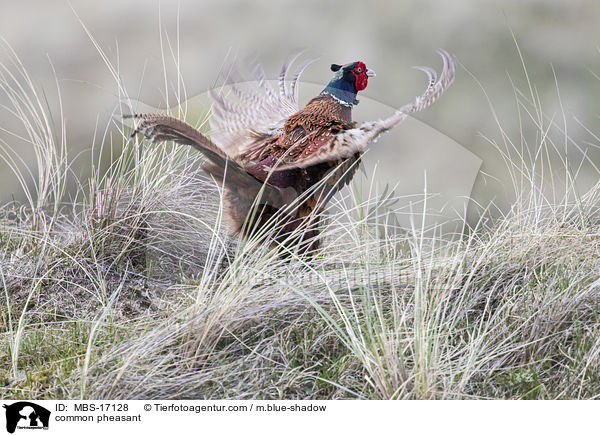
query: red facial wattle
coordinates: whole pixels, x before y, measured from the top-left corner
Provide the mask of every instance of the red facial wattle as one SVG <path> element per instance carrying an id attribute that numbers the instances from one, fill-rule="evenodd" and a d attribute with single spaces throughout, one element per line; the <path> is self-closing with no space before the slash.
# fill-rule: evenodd
<path id="1" fill-rule="evenodd" d="M 362 62 L 357 62 L 357 64 L 352 71 L 355 76 L 355 87 L 357 91 L 362 91 L 367 87 L 368 81 L 368 77 L 366 73 L 367 71 L 366 65 Z"/>

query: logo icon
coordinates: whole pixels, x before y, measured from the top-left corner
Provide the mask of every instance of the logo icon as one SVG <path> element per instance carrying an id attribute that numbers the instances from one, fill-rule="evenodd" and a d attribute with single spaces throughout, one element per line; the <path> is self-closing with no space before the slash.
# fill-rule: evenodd
<path id="1" fill-rule="evenodd" d="M 22 429 L 48 429 L 50 416 L 51 412 L 43 407 L 31 402 L 22 401 L 7 405 L 2 405 L 6 410 L 6 428 L 9 433 L 14 433 L 17 428 Z"/>

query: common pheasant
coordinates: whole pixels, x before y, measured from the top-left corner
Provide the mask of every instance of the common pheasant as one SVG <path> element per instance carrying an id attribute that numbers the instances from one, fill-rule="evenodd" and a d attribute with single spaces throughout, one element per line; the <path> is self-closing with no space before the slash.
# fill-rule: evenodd
<path id="1" fill-rule="evenodd" d="M 357 104 L 356 95 L 367 87 L 369 78 L 375 75 L 362 61 L 344 65 L 332 64 L 333 77 L 324 89 L 301 110 L 298 106 L 298 82 L 301 74 L 312 61 L 302 63 L 289 80 L 288 72 L 296 57 L 289 58 L 280 71 L 278 92 L 268 83 L 261 66 L 254 67 L 258 87 L 250 91 L 229 80 L 230 93 L 227 98 L 221 93 L 211 91 L 212 107 L 211 127 L 215 132 L 215 142 L 187 123 L 164 114 L 137 114 L 126 116 L 140 120 L 131 137 L 141 131 L 151 142 L 170 141 L 193 146 L 206 156 L 205 171 L 224 187 L 224 202 L 232 230 L 246 237 L 263 232 L 270 234 L 271 240 L 288 247 L 300 245 L 312 251 L 319 247 L 318 233 L 319 219 L 327 201 L 353 178 L 364 150 L 381 134 L 404 120 L 408 115 L 431 105 L 453 82 L 455 70 L 452 58 L 445 50 L 438 50 L 444 62 L 439 79 L 434 69 L 415 66 L 427 74 L 429 81 L 426 91 L 413 102 L 403 106 L 386 119 L 355 124 L 351 116 L 352 108 Z"/>

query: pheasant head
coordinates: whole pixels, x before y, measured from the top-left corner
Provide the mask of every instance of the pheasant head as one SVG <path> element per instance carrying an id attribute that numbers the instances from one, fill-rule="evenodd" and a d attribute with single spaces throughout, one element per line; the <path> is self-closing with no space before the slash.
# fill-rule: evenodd
<path id="1" fill-rule="evenodd" d="M 375 76 L 374 72 L 366 67 L 363 62 L 358 61 L 344 65 L 332 64 L 330 69 L 336 73 L 321 93 L 333 96 L 339 102 L 344 105 L 350 107 L 358 103 L 356 96 L 358 92 L 364 90 L 367 86 L 369 77 Z"/>

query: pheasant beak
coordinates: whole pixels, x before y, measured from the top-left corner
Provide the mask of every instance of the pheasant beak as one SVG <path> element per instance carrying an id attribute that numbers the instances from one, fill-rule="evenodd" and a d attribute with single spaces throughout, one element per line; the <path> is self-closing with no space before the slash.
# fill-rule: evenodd
<path id="1" fill-rule="evenodd" d="M 367 69 L 366 74 L 369 77 L 375 77 L 376 75 L 374 71 L 370 69 Z"/>

